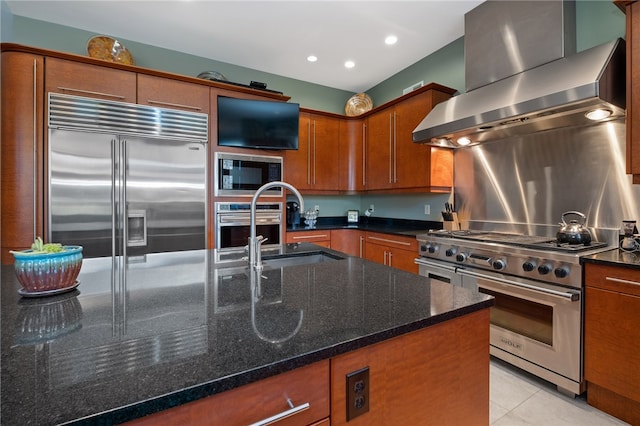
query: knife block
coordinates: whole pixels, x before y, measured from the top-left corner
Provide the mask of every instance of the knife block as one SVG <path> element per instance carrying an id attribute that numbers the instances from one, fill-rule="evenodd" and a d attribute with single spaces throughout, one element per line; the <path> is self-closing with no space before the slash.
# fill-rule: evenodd
<path id="1" fill-rule="evenodd" d="M 443 228 L 448 231 L 453 231 L 460 230 L 460 225 L 457 213 L 452 211 L 451 216 L 452 214 L 452 220 L 448 221 L 446 219 L 443 223 Z"/>

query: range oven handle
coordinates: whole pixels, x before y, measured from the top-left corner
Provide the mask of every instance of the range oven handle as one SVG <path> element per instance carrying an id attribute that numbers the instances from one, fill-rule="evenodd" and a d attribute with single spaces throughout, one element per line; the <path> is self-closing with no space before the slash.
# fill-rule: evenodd
<path id="1" fill-rule="evenodd" d="M 416 258 L 413 262 L 417 264 L 433 268 L 436 268 L 444 270 L 451 272 L 457 272 L 458 268 L 454 265 L 450 265 L 442 263 L 431 262 L 422 258 Z"/>
<path id="2" fill-rule="evenodd" d="M 461 274 L 476 278 L 481 278 L 487 280 L 501 283 L 518 287 L 543 293 L 567 299 L 571 301 L 576 301 L 580 300 L 580 292 L 569 290 L 565 292 L 549 289 L 537 286 L 514 281 L 499 277 L 487 275 L 464 269 L 458 269 L 457 272 Z"/>

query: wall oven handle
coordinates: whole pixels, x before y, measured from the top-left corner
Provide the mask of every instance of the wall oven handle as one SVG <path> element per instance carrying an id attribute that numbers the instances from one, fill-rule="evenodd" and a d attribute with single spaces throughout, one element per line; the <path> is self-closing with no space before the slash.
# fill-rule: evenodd
<path id="1" fill-rule="evenodd" d="M 580 293 L 575 291 L 568 290 L 567 292 L 558 291 L 514 281 L 503 278 L 487 275 L 467 270 L 459 269 L 458 273 L 472 277 L 485 279 L 490 281 L 499 282 L 505 284 L 523 288 L 564 298 L 572 301 L 576 301 L 580 300 Z"/>

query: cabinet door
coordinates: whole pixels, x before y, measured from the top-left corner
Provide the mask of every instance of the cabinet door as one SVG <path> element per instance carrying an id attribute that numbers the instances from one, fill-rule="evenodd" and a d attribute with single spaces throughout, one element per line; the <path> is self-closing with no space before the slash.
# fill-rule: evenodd
<path id="1" fill-rule="evenodd" d="M 367 189 L 372 190 L 387 189 L 392 187 L 393 181 L 393 141 L 394 113 L 393 108 L 387 108 L 368 117 L 367 122 L 367 145 L 366 158 L 367 164 L 366 169 Z"/>
<path id="2" fill-rule="evenodd" d="M 137 101 L 139 104 L 148 105 L 156 107 L 185 110 L 193 112 L 209 113 L 209 95 L 210 91 L 208 86 L 206 86 L 142 74 L 138 74 L 137 95 Z"/>
<path id="3" fill-rule="evenodd" d="M 626 6 L 626 37 L 627 59 L 627 118 L 626 122 L 627 142 L 627 173 L 633 174 L 633 184 L 640 184 L 640 2 L 634 2 Z"/>
<path id="4" fill-rule="evenodd" d="M 364 253 L 365 249 L 364 245 L 365 237 L 365 232 L 363 231 L 345 229 L 339 230 L 331 230 L 331 248 L 338 251 L 351 255 L 351 256 L 364 257 Z"/>
<path id="5" fill-rule="evenodd" d="M 18 52 L 3 52 L 1 64 L 1 84 L 3 89 L 1 103 L 1 120 L 2 160 L 0 181 L 2 185 L 0 207 L 2 246 L 2 263 L 11 263 L 13 259 L 8 250 L 29 248 L 36 236 L 44 236 L 43 225 L 43 166 L 44 162 L 43 127 L 43 111 L 44 57 Z"/>
<path id="6" fill-rule="evenodd" d="M 46 62 L 46 74 L 45 91 L 61 93 L 78 96 L 91 97 L 123 102 L 136 103 L 137 99 L 136 87 L 137 83 L 136 73 L 117 69 L 47 57 Z"/>
<path id="7" fill-rule="evenodd" d="M 390 249 L 390 253 L 391 253 L 388 265 L 405 271 L 414 273 L 418 274 L 418 266 L 415 262 L 415 258 L 417 257 L 417 252 L 407 250 L 397 249 Z"/>
<path id="8" fill-rule="evenodd" d="M 387 265 L 387 258 L 389 250 L 387 246 L 376 244 L 366 241 L 365 244 L 365 259 L 378 263 L 385 265 Z"/>
<path id="9" fill-rule="evenodd" d="M 313 129 L 312 176 L 312 188 L 321 191 L 338 191 L 339 187 L 339 148 L 340 136 L 339 120 L 335 118 L 315 115 L 312 118 Z"/>
<path id="10" fill-rule="evenodd" d="M 346 119 L 340 121 L 340 137 L 339 156 L 340 166 L 339 171 L 340 175 L 339 184 L 340 191 L 362 191 L 367 189 L 366 182 L 366 120 L 360 120 Z"/>
<path id="11" fill-rule="evenodd" d="M 311 148 L 311 115 L 308 113 L 301 112 L 299 118 L 299 139 L 298 150 L 289 150 L 284 152 L 284 172 L 283 177 L 285 181 L 291 184 L 300 191 L 311 189 L 311 160 L 310 156 Z"/>

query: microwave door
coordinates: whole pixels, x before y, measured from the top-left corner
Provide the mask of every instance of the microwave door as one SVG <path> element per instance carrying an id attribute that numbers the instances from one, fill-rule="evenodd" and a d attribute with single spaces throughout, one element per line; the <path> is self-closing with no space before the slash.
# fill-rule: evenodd
<path id="1" fill-rule="evenodd" d="M 124 142 L 125 154 L 123 159 L 126 165 L 123 183 L 125 190 L 124 200 L 126 208 L 122 212 L 126 252 L 127 256 L 138 256 L 148 253 L 203 249 L 206 245 L 206 145 L 200 142 L 128 137 Z"/>

